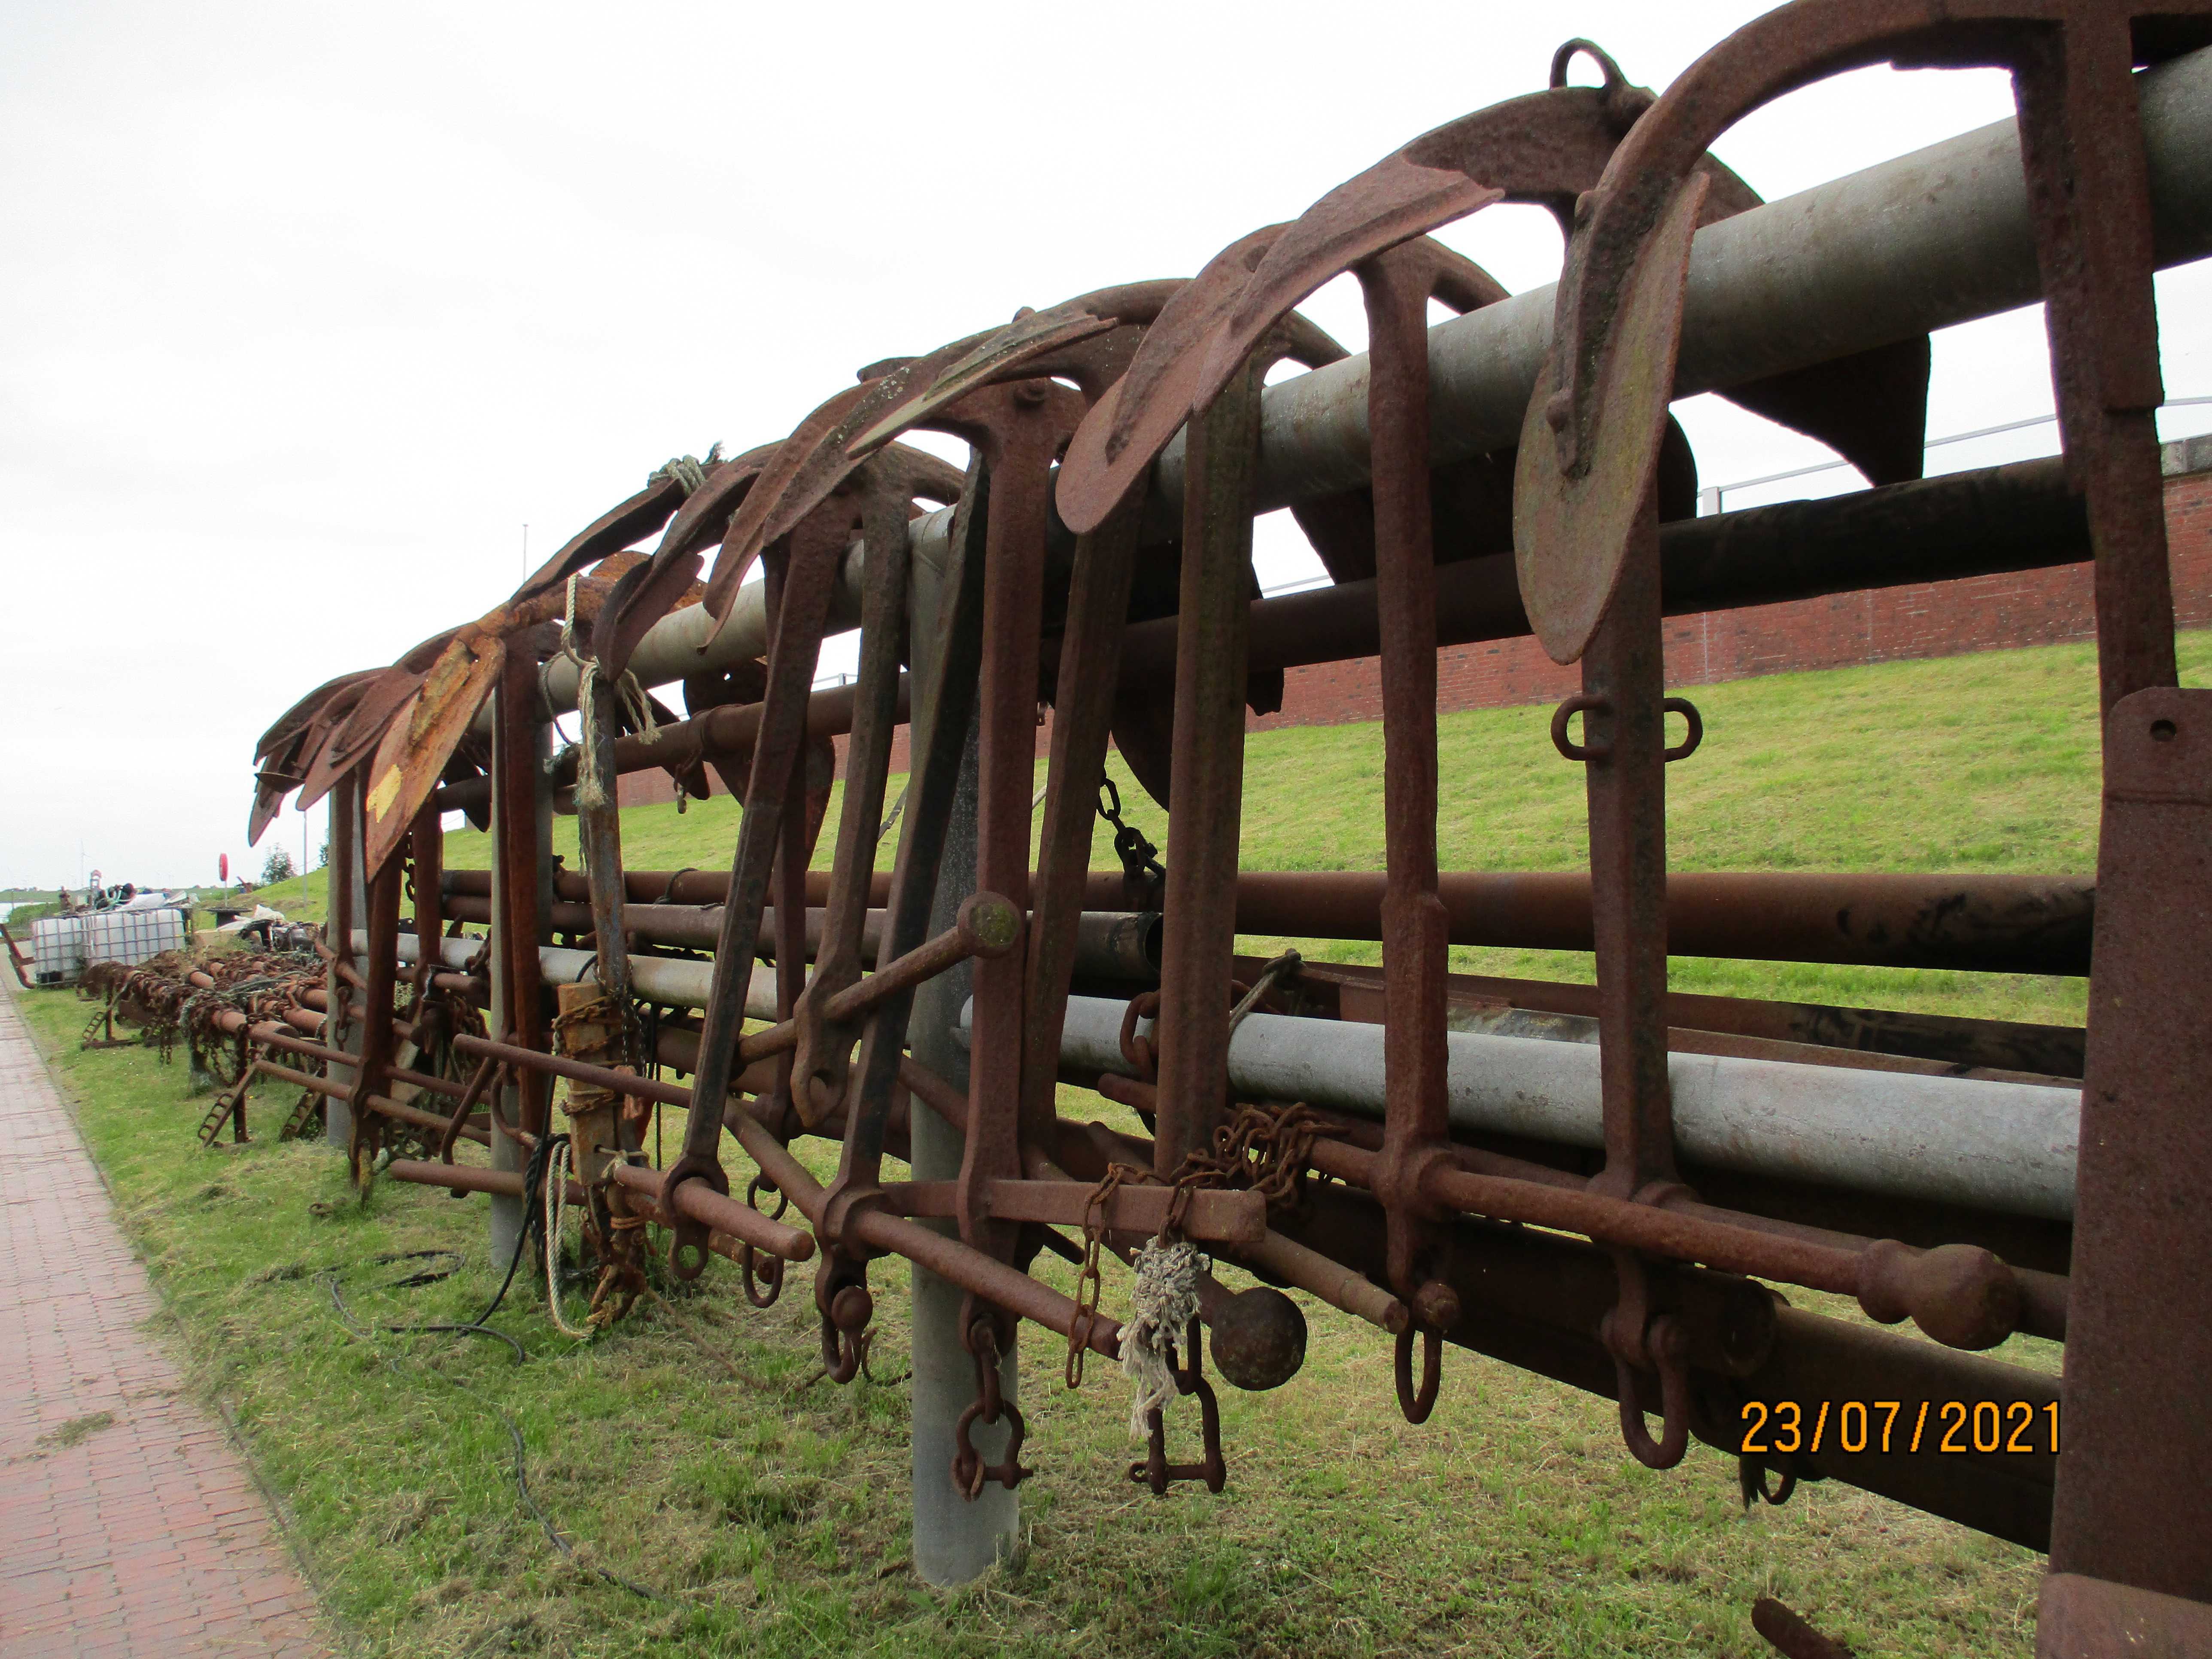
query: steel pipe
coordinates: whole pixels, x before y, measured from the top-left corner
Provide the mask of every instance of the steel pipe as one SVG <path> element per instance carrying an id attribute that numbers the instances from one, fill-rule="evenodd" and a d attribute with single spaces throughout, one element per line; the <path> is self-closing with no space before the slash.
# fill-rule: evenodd
<path id="1" fill-rule="evenodd" d="M 1703 228 L 1693 240 L 1676 380 L 1678 397 L 1740 385 L 2033 303 L 2042 297 L 2014 122 L 2006 119 Z M 1515 444 L 1552 331 L 1555 288 L 1547 284 L 1440 324 L 1429 334 L 1431 460 L 1448 464 Z M 1256 506 L 1262 512 L 1369 483 L 1367 358 L 1362 354 L 1267 386 L 1263 399 Z M 2212 196 L 2200 184 L 2212 171 L 2212 48 L 2154 67 L 2137 76 L 2160 268 L 2212 254 Z M 767 635 L 761 584 L 743 587 L 726 622 L 719 626 L 696 605 L 674 611 L 645 635 L 630 662 L 642 684 L 659 684 L 764 653 Z M 1182 515 L 1185 438 L 1178 434 L 1154 467 L 1147 525 L 1160 537 L 1173 535 Z M 909 537 L 920 556 L 940 560 L 953 509 L 946 507 L 910 521 Z M 855 546 L 841 571 L 832 626 L 857 623 L 861 562 Z M 559 660 L 548 668 L 548 690 L 557 710 L 574 708 L 575 669 Z"/>
<path id="2" fill-rule="evenodd" d="M 2072 1215 L 2080 1092 L 2072 1089 L 1677 1053 L 1668 1061 L 1677 1146 L 1690 1162 L 1892 1196 L 1943 1201 L 2009 1213 L 2069 1220 Z M 1587 1148 L 1601 1146 L 1598 1049 L 1591 1045 L 1455 1032 L 1448 1035 L 1449 1115 L 1455 1129 L 1509 1134 Z M 1229 1049 L 1230 1082 L 1239 1097 L 1298 1102 L 1379 1120 L 1383 1112 L 1383 1029 L 1375 1024 L 1253 1014 L 1241 1024 Z M 1071 998 L 1060 1055 L 1063 1070 L 1075 1076 L 1133 1073 L 1119 1044 L 1126 1004 L 1108 999 Z"/>
<path id="3" fill-rule="evenodd" d="M 2087 975 L 2095 887 L 2089 877 L 1769 872 L 1679 872 L 1666 878 L 1667 950 L 1675 955 L 2063 975 Z M 1583 872 L 1451 873 L 1438 878 L 1452 945 L 1590 951 L 1593 947 L 1590 874 Z M 1379 939 L 1386 877 L 1381 872 L 1251 872 L 1237 878 L 1237 925 L 1239 933 L 1273 937 Z"/>
<path id="4" fill-rule="evenodd" d="M 1158 979 L 1161 916 L 1157 911 L 1085 911 L 1078 921 L 1076 977 L 1146 981 Z M 712 950 L 720 939 L 720 905 L 634 904 L 625 906 L 624 933 L 646 944 Z M 554 932 L 579 934 L 590 931 L 592 921 L 587 906 L 561 900 L 550 908 L 550 926 Z M 866 911 L 860 948 L 860 962 L 872 968 L 878 954 L 887 910 L 878 907 Z M 489 921 L 489 901 L 465 896 L 452 899 L 447 914 L 465 923 Z M 807 914 L 806 959 L 817 955 L 826 908 L 811 906 Z M 774 961 L 775 945 L 773 931 L 763 929 L 757 949 L 762 961 Z"/>
<path id="5" fill-rule="evenodd" d="M 524 1194 L 526 1180 L 524 1172 L 424 1160 L 394 1158 L 385 1170 L 394 1180 L 438 1187 L 452 1191 L 490 1194 L 519 1198 Z M 587 1195 L 581 1185 L 571 1180 L 566 1182 L 564 1202 L 575 1205 L 586 1203 Z"/>
<path id="6" fill-rule="evenodd" d="M 768 632 L 764 583 L 754 580 L 740 587 L 727 618 L 718 626 L 703 605 L 691 605 L 673 611 L 649 630 L 631 655 L 629 668 L 645 686 L 657 686 L 734 662 L 762 658 L 767 651 Z M 833 631 L 854 629 L 859 623 L 862 566 L 859 543 L 848 551 L 832 595 L 830 628 Z M 564 656 L 546 664 L 544 686 L 547 699 L 556 713 L 575 709 L 579 668 Z M 942 541 L 951 511 L 948 508 L 915 522 L 909 535 L 927 535 L 921 526 L 939 519 L 935 534 Z M 492 727 L 489 708 L 478 715 L 473 729 L 487 735 Z"/>
<path id="7" fill-rule="evenodd" d="M 2033 303 L 2042 296 L 2016 127 L 2008 118 L 1705 227 L 1693 239 L 1674 387 L 1677 398 L 1741 385 Z M 1552 331 L 1555 288 L 1547 284 L 1440 324 L 1429 334 L 1432 461 L 1447 464 L 1516 444 Z M 1358 355 L 1268 387 L 1264 405 L 1257 507 L 1262 512 L 1369 483 L 1368 360 Z M 2137 76 L 2159 267 L 2212 253 L 2212 49 L 2187 54 Z M 1149 520 L 1168 532 L 1178 520 L 1182 493 L 1184 438 L 1178 436 L 1155 465 Z"/>
<path id="8" fill-rule="evenodd" d="M 2091 557 L 2085 507 L 2067 484 L 2063 463 L 2054 457 L 1809 501 L 1793 501 L 1670 522 L 1661 528 L 1662 609 L 1668 616 L 1698 615 L 1871 588 L 2064 566 Z M 1249 667 L 1255 672 L 1375 656 L 1381 652 L 1375 580 L 1370 578 L 1252 602 Z M 1530 632 L 1510 551 L 1501 547 L 1443 565 L 1436 572 L 1436 624 L 1439 647 L 1522 636 Z M 1120 680 L 1127 686 L 1172 684 L 1177 621 L 1171 614 L 1131 626 L 1125 635 Z"/>
<path id="9" fill-rule="evenodd" d="M 712 963 L 635 955 L 630 958 L 633 990 L 642 998 L 670 1006 L 703 1006 L 712 972 Z M 539 969 L 545 984 L 596 983 L 596 958 L 591 951 L 540 945 L 538 954 Z M 775 1018 L 774 974 L 757 969 L 746 993 L 746 1012 L 749 1018 Z M 463 966 L 471 958 L 480 941 L 446 937 L 439 941 L 442 959 L 450 965 Z M 404 965 L 416 963 L 421 941 L 415 934 L 399 934 L 398 957 Z M 356 960 L 366 962 L 367 934 L 356 929 L 352 939 Z"/>
<path id="10" fill-rule="evenodd" d="M 1675 955 L 2072 975 L 2087 974 L 2095 893 L 2091 878 L 2048 875 L 1934 875 L 1846 872 L 1676 872 L 1667 880 L 1668 951 Z M 1438 879 L 1454 945 L 1591 950 L 1590 876 L 1583 872 L 1453 872 Z M 1237 877 L 1236 926 L 1239 934 L 1297 939 L 1379 939 L 1385 875 L 1376 872 L 1246 872 Z M 629 872 L 631 896 L 672 891 L 695 902 L 710 902 L 727 891 L 726 872 Z M 1113 911 L 1123 891 L 1119 872 L 1092 872 L 1086 900 L 1100 915 Z M 1129 944 L 1098 939 L 1093 958 L 1128 960 Z M 455 915 L 468 902 L 467 889 L 456 877 Z"/>

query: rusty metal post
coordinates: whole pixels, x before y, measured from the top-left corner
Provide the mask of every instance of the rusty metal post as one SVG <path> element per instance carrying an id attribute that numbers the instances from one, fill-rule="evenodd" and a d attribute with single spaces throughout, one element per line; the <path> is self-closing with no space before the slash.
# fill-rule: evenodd
<path id="1" fill-rule="evenodd" d="M 1651 1183 L 1674 1178 L 1665 1019 L 1667 956 L 1663 689 L 1656 502 L 1646 501 L 1638 540 L 1583 662 L 1583 694 L 1571 702 L 1583 705 L 1592 878 L 1592 921 L 1596 957 L 1607 1163 L 1595 1185 L 1615 1196 L 1629 1198 Z"/>
<path id="2" fill-rule="evenodd" d="M 421 941 L 415 975 L 418 993 L 427 993 L 441 957 L 437 941 L 443 935 L 446 916 L 443 893 L 443 835 L 441 816 L 434 803 L 426 802 L 416 816 L 410 831 L 410 853 L 413 866 L 414 910 L 416 938 Z"/>
<path id="3" fill-rule="evenodd" d="M 536 918 L 551 897 L 550 783 L 543 763 L 550 747 L 534 671 L 521 653 L 511 653 L 495 696 L 492 818 L 493 897 L 489 945 L 490 1018 L 495 1038 L 543 1048 L 542 1011 L 535 1019 L 517 1018 L 517 1007 L 526 1000 L 533 1011 L 541 994 Z M 512 1257 L 524 1224 L 523 1199 L 496 1193 L 490 1196 L 489 1252 L 494 1265 L 502 1269 Z M 527 1104 L 544 1099 L 546 1085 L 542 1075 L 528 1072 L 501 1091 L 501 1112 L 508 1122 L 528 1124 Z M 520 1172 L 526 1162 L 516 1143 L 495 1130 L 490 1145 L 493 1168 Z"/>
<path id="4" fill-rule="evenodd" d="M 357 1188 L 371 1180 L 370 1164 L 382 1147 L 383 1122 L 369 1103 L 386 1089 L 395 1053 L 393 1024 L 398 965 L 398 929 L 404 870 L 395 854 L 368 883 L 366 984 L 362 995 L 361 1065 L 356 1069 L 350 1097 L 349 1177 Z"/>
<path id="5" fill-rule="evenodd" d="M 1249 566 L 1261 404 L 1261 365 L 1255 360 L 1232 378 L 1214 404 L 1191 421 L 1194 487 L 1185 511 L 1180 614 L 1189 623 L 1178 635 L 1163 953 L 1156 1173 L 1171 1179 L 1192 1149 L 1208 1147 L 1224 1104 L 1244 748 Z"/>
<path id="6" fill-rule="evenodd" d="M 353 932 L 368 912 L 362 856 L 364 837 L 361 792 L 356 776 L 349 773 L 334 783 L 330 797 L 331 855 L 328 891 L 328 940 L 338 960 L 351 969 Z M 362 1050 L 362 1028 L 358 1015 L 362 999 L 359 990 L 343 982 L 335 969 L 330 975 L 331 1010 L 336 1015 L 341 1000 L 356 1016 L 345 1023 L 337 1045 L 357 1054 Z M 325 1098 L 325 1142 L 335 1148 L 350 1150 L 353 1121 L 347 1098 L 335 1094 Z"/>
<path id="7" fill-rule="evenodd" d="M 630 993 L 628 949 L 625 933 L 618 778 L 614 752 L 620 736 L 615 690 L 603 684 L 597 685 L 580 718 L 593 725 L 592 753 L 596 763 L 592 777 L 586 778 L 580 763 L 576 793 L 579 848 L 587 876 L 598 981 L 603 994 L 627 1002 Z M 544 901 L 550 905 L 553 896 L 549 887 Z"/>
<path id="8" fill-rule="evenodd" d="M 2130 30 L 2117 23 L 2043 33 L 2014 68 L 2020 139 L 2045 299 L 2045 319 L 2068 477 L 2085 496 L 2094 542 L 2101 711 L 2137 690 L 2177 683 L 2173 612 L 2155 413 L 2164 398 L 2159 362 L 2154 218 Z"/>
<path id="9" fill-rule="evenodd" d="M 2062 1442 L 2052 1513 L 2050 1569 L 2197 1601 L 2212 1601 L 2212 1419 L 2203 1390 L 2212 1361 L 2212 1213 L 2203 1197 L 2212 1160 L 2212 982 L 2203 971 L 2212 940 L 2212 690 L 2152 688 L 2121 699 L 2106 720 L 2096 946 L 2080 1143 Z"/>
<path id="10" fill-rule="evenodd" d="M 1358 267 L 1370 325 L 1374 529 L 1384 720 L 1384 808 L 1388 884 L 1382 916 L 1386 1007 L 1384 1149 L 1375 1190 L 1384 1208 L 1388 1284 L 1413 1310 L 1425 1356 L 1419 1385 L 1413 1380 L 1413 1328 L 1398 1333 L 1393 1365 L 1400 1406 L 1409 1422 L 1425 1421 L 1435 1402 L 1442 1334 L 1459 1322 L 1460 1302 L 1439 1274 L 1441 1209 L 1425 1188 L 1429 1173 L 1449 1158 L 1447 1042 L 1448 917 L 1438 892 L 1436 586 L 1430 472 L 1426 312 L 1437 273 L 1435 259 L 1419 246 L 1404 246 Z"/>

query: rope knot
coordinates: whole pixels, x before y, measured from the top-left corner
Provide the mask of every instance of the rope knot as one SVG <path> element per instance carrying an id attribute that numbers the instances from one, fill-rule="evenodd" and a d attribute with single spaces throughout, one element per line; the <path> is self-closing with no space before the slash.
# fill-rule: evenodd
<path id="1" fill-rule="evenodd" d="M 1202 1257 L 1196 1247 L 1183 1240 L 1156 1239 L 1136 1251 L 1131 1318 L 1123 1327 L 1119 1359 L 1133 1388 L 1129 1425 L 1132 1437 L 1141 1442 L 1150 1439 L 1149 1413 L 1163 1410 L 1178 1394 L 1170 1353 L 1198 1315 Z"/>
<path id="2" fill-rule="evenodd" d="M 721 460 L 721 443 L 716 441 L 703 460 L 687 454 L 672 458 L 647 476 L 648 487 L 672 480 L 680 486 L 687 498 L 702 487 L 708 472 Z"/>

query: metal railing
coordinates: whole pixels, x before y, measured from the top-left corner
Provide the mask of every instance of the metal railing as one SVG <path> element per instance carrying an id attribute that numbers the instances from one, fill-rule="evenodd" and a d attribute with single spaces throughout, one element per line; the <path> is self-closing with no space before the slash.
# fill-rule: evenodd
<path id="1" fill-rule="evenodd" d="M 1726 493 L 1851 467 L 1851 463 L 1839 459 L 1723 484 L 1705 487 L 1698 491 L 1698 517 L 1720 513 Z M 1929 451 L 1954 444 L 2056 422 L 2056 413 L 2048 413 L 1926 441 L 1923 449 Z M 2161 409 L 2212 404 L 2212 395 L 2166 399 Z"/>

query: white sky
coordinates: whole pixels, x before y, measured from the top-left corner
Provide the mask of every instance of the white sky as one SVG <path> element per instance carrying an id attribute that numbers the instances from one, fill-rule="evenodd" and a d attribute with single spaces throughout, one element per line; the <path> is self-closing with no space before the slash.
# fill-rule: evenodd
<path id="1" fill-rule="evenodd" d="M 1542 84 L 1552 49 L 1570 32 L 1599 40 L 1636 81 L 1658 88 L 1759 5 L 1587 0 L 1565 7 L 1127 4 L 1109 11 L 1055 7 L 67 4 L 0 3 L 0 556 L 6 572 L 7 719 L 0 727 L 0 884 L 211 881 L 219 854 L 258 872 L 244 842 L 252 738 L 300 693 L 497 604 L 521 574 L 523 524 L 540 558 L 675 453 L 769 441 L 873 359 L 912 352 L 1108 283 L 1191 273 L 1229 240 L 1283 217 L 1430 126 Z M 1762 194 L 1778 197 L 2010 113 L 2002 76 L 1875 70 L 1822 85 L 1753 117 L 1717 148 Z M 2050 409 L 2039 315 L 2031 310 L 1940 336 L 1929 430 L 1939 436 Z M 1683 404 L 1707 482 L 1725 483 L 1827 458 L 1821 447 L 1705 399 Z M 2212 281 L 2203 265 L 2162 279 L 2168 396 L 2212 393 Z M 1517 291 L 1555 276 L 1559 239 L 1539 212 L 1497 210 L 1447 235 Z M 2051 451 L 2049 427 L 1938 453 L 1946 468 Z M 1263 580 L 1281 583 L 1313 568 L 1294 531 L 1263 527 Z M 1309 313 L 1355 350 L 1362 343 L 1356 291 L 1326 291 Z M 1731 496 L 1729 506 L 1850 486 L 1846 472 Z M 2212 408 L 2172 411 L 2167 435 L 2212 428 Z M 298 851 L 302 825 L 289 812 L 270 834 Z"/>

